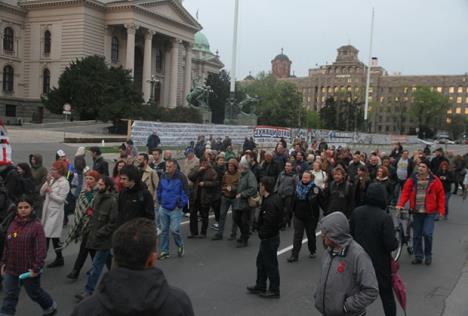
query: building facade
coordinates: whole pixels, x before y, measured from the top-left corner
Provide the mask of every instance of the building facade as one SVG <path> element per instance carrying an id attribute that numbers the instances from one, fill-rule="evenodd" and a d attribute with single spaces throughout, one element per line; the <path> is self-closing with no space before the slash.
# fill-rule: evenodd
<path id="1" fill-rule="evenodd" d="M 107 63 L 116 67 L 121 66 L 130 70 L 137 88 L 141 90 L 145 101 L 149 101 L 152 91 L 157 104 L 168 107 L 173 107 L 186 104 L 185 97 L 192 87 L 192 78 L 201 66 L 210 63 L 210 67 L 206 67 L 206 71 L 219 71 L 223 66 L 221 62 L 212 67 L 212 60 L 199 60 L 200 50 L 195 36 L 203 27 L 188 13 L 179 0 L 59 0 L 1 0 L 0 5 L 0 67 L 2 86 L 0 97 L 0 116 L 14 119 L 20 117 L 27 121 L 34 117 L 37 122 L 49 114 L 43 107 L 39 99 L 53 87 L 57 86 L 59 77 L 67 66 L 74 60 L 92 55 L 104 56 Z"/>
<path id="2" fill-rule="evenodd" d="M 369 123 L 371 132 L 402 134 L 413 132 L 417 126 L 415 120 L 411 119 L 407 113 L 412 100 L 412 94 L 418 86 L 426 86 L 449 97 L 452 106 L 447 115 L 454 113 L 468 115 L 468 73 L 461 75 L 416 75 L 412 76 L 397 74 L 390 75 L 385 69 L 379 66 L 377 58 L 372 58 L 369 94 Z M 304 106 L 311 110 L 319 111 L 325 104 L 327 98 L 332 97 L 336 98 L 342 97 L 358 99 L 358 103 L 364 104 L 367 66 L 359 60 L 357 49 L 349 44 L 338 48 L 337 58 L 331 65 L 324 65 L 310 70 L 307 77 L 291 77 L 283 79 L 294 83 L 303 95 Z M 273 68 L 271 72 L 279 78 L 284 78 L 277 75 Z"/>

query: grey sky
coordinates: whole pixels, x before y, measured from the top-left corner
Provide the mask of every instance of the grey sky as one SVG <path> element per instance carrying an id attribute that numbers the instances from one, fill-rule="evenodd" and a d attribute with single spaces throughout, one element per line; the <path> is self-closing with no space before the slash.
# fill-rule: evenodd
<path id="1" fill-rule="evenodd" d="M 380 64 L 391 73 L 398 72 L 405 74 L 462 74 L 468 71 L 468 0 L 281 0 L 240 0 L 240 8 L 238 78 L 244 78 L 251 70 L 254 75 L 261 71 L 269 71 L 271 67 L 271 59 L 283 48 L 292 61 L 292 68 L 297 76 L 306 76 L 308 68 L 334 61 L 337 47 L 350 43 L 360 50 L 359 56 L 362 61 L 367 63 L 368 57 L 371 11 L 374 5 L 376 15 L 373 51 L 373 55 L 379 58 Z M 208 37 L 213 53 L 219 48 L 220 56 L 229 71 L 231 67 L 231 55 L 234 0 L 185 0 L 184 5 L 194 16 L 199 10 L 199 21 L 204 27 L 203 33 Z"/>

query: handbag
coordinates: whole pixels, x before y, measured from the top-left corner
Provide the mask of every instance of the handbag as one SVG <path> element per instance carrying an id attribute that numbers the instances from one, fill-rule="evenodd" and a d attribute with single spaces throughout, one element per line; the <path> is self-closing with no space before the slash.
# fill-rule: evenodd
<path id="1" fill-rule="evenodd" d="M 260 206 L 261 202 L 261 197 L 258 191 L 257 190 L 256 195 L 253 196 L 248 198 L 248 206 L 251 208 L 256 208 Z"/>

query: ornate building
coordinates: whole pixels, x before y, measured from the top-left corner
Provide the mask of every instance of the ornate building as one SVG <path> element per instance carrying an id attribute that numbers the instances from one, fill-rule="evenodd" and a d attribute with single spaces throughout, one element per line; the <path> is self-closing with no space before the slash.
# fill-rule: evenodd
<path id="1" fill-rule="evenodd" d="M 102 55 L 111 66 L 122 66 L 131 70 L 135 84 L 142 92 L 146 102 L 151 96 L 151 79 L 155 79 L 154 93 L 156 103 L 169 107 L 185 104 L 185 96 L 192 88 L 192 78 L 205 77 L 208 71 L 218 72 L 223 66 L 218 57 L 211 54 L 209 59 L 206 55 L 211 51 L 206 50 L 207 40 L 199 31 L 203 28 L 182 5 L 180 0 L 40 0 L 0 0 L 0 68 L 2 84 L 0 95 L 0 116 L 21 117 L 28 121 L 34 114 L 39 120 L 48 114 L 40 102 L 40 97 L 56 85 L 61 74 L 69 63 L 76 59 L 91 55 Z"/>
<path id="2" fill-rule="evenodd" d="M 371 131 L 385 133 L 408 133 L 416 128 L 416 122 L 407 115 L 413 92 L 419 86 L 427 86 L 433 90 L 447 95 L 452 103 L 452 107 L 447 114 L 455 113 L 468 115 L 468 73 L 461 75 L 407 75 L 395 74 L 389 75 L 385 69 L 379 66 L 377 58 L 373 58 L 371 66 L 371 76 L 369 92 L 369 119 Z M 291 77 L 283 79 L 294 83 L 302 94 L 305 107 L 312 110 L 319 111 L 325 104 L 326 99 L 330 97 L 338 97 L 355 98 L 363 105 L 364 99 L 366 79 L 366 65 L 359 60 L 358 55 L 359 51 L 351 45 L 346 45 L 339 48 L 335 62 L 330 65 L 324 65 L 309 70 L 308 76 L 295 78 Z M 281 78 L 276 70 L 272 67 L 272 73 Z"/>
<path id="3" fill-rule="evenodd" d="M 285 55 L 283 49 L 281 49 L 281 53 L 274 58 L 271 62 L 272 66 L 272 74 L 278 78 L 287 78 L 291 76 L 291 65 L 292 63 L 287 55 Z"/>

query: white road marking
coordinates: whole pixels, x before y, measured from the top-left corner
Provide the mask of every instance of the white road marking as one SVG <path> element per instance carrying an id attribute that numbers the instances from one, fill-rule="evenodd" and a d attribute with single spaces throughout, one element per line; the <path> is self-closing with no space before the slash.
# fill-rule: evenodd
<path id="1" fill-rule="evenodd" d="M 181 225 L 189 224 L 190 222 L 190 220 L 185 221 L 181 222 Z M 210 214 L 209 219 L 215 218 L 215 217 L 214 213 L 213 215 L 211 215 Z M 233 211 L 228 211 L 227 215 L 228 214 L 229 214 Z"/>
<path id="2" fill-rule="evenodd" d="M 287 247 L 283 249 L 282 249 L 277 252 L 277 256 L 279 256 L 289 251 L 293 248 L 293 245 L 291 245 Z M 309 240 L 306 238 L 302 240 L 302 244 L 304 244 Z M 319 231 L 316 233 L 316 237 L 318 237 L 321 233 L 321 231 Z"/>

